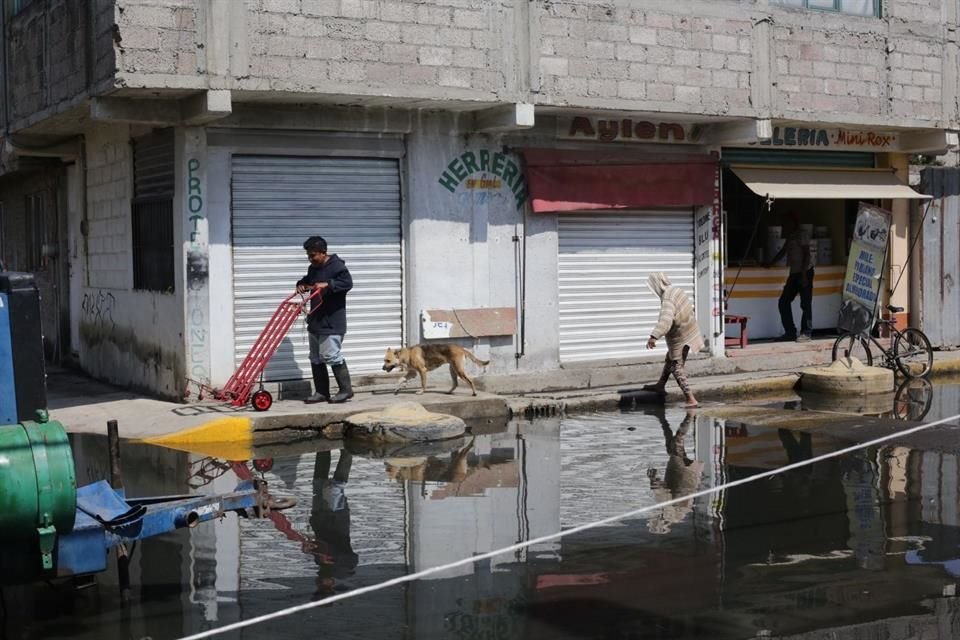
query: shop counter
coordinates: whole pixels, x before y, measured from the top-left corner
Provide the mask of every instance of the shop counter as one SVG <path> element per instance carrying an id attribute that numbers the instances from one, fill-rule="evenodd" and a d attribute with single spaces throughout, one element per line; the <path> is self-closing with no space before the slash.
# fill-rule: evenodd
<path id="1" fill-rule="evenodd" d="M 783 334 L 778 308 L 778 300 L 788 275 L 788 269 L 784 267 L 765 268 L 756 266 L 742 267 L 730 266 L 725 269 L 725 290 L 729 292 L 726 314 L 749 317 L 747 328 L 748 339 L 774 338 Z M 812 311 L 813 329 L 834 329 L 836 325 L 840 308 L 842 287 L 846 268 L 840 265 L 815 266 Z M 799 294 L 792 303 L 794 320 L 799 332 L 801 319 L 800 299 Z M 725 329 L 727 339 L 739 336 L 739 324 L 726 324 Z"/>

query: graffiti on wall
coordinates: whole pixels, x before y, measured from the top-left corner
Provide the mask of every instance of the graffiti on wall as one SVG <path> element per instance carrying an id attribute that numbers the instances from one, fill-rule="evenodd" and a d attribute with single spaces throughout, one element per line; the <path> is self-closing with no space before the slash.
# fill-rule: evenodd
<path id="1" fill-rule="evenodd" d="M 208 328 L 209 302 L 209 263 L 207 233 L 207 222 L 204 212 L 204 198 L 201 161 L 196 157 L 188 159 L 186 167 L 187 189 L 186 211 L 189 234 L 187 246 L 186 267 L 187 363 L 189 375 L 194 379 L 202 381 L 210 381 Z"/>
<path id="2" fill-rule="evenodd" d="M 83 294 L 81 305 L 81 311 L 82 321 L 93 329 L 100 331 L 109 331 L 115 329 L 115 322 L 113 316 L 113 311 L 116 305 L 115 296 L 109 291 L 105 293 L 101 290 Z"/>
<path id="3" fill-rule="evenodd" d="M 507 154 L 481 149 L 477 151 L 467 151 L 456 157 L 448 163 L 438 180 L 439 184 L 451 193 L 456 194 L 460 186 L 466 187 L 468 197 L 479 204 L 485 204 L 504 198 L 502 188 L 506 187 L 518 210 L 522 207 L 528 197 L 526 181 L 518 164 Z"/>

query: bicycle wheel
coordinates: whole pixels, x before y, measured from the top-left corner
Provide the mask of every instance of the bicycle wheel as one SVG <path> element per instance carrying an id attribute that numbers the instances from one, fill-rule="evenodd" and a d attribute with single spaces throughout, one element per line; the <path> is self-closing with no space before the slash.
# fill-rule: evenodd
<path id="1" fill-rule="evenodd" d="M 918 421 L 922 420 L 931 408 L 933 393 L 933 386 L 927 378 L 906 378 L 896 392 L 893 415 L 896 419 Z"/>
<path id="2" fill-rule="evenodd" d="M 928 339 L 922 331 L 914 328 L 908 328 L 896 337 L 893 348 L 893 358 L 901 372 L 908 377 L 920 377 L 925 376 L 932 370 L 933 356 L 932 348 Z"/>
<path id="3" fill-rule="evenodd" d="M 834 342 L 832 353 L 832 361 L 836 361 L 841 358 L 855 358 L 867 366 L 872 366 L 873 360 L 871 351 L 867 339 L 863 337 L 850 334 L 843 334 Z"/>

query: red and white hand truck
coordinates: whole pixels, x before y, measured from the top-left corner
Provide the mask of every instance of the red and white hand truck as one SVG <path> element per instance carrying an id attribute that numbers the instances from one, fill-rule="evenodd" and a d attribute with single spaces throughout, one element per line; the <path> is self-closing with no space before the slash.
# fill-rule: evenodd
<path id="1" fill-rule="evenodd" d="M 302 312 L 309 315 L 315 308 L 305 313 L 304 308 L 314 297 L 322 295 L 322 289 L 315 289 L 307 294 L 295 292 L 282 301 L 251 348 L 244 360 L 222 388 L 215 388 L 205 383 L 187 378 L 188 386 L 183 397 L 190 397 L 190 383 L 198 387 L 198 400 L 204 400 L 204 395 L 208 394 L 217 400 L 228 401 L 232 406 L 243 407 L 249 400 L 256 411 L 266 411 L 272 406 L 273 396 L 264 389 L 263 378 L 264 370 L 292 325 Z M 259 389 L 254 393 L 253 388 L 259 384 Z"/>

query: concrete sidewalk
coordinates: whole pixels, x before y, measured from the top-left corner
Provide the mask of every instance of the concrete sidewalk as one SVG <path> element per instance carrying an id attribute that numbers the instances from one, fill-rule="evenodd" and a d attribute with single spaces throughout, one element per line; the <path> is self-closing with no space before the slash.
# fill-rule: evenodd
<path id="1" fill-rule="evenodd" d="M 61 421 L 70 432 L 105 433 L 107 420 L 118 420 L 123 438 L 148 439 L 179 433 L 204 432 L 203 438 L 238 439 L 249 438 L 257 442 L 278 442 L 302 436 L 358 412 L 381 409 L 398 401 L 415 401 L 436 412 L 453 414 L 469 421 L 505 421 L 511 417 L 536 417 L 569 412 L 617 408 L 621 400 L 620 389 L 636 388 L 655 379 L 660 369 L 660 361 L 616 367 L 573 367 L 537 375 L 484 377 L 480 386 L 486 390 L 474 397 L 461 388 L 455 394 L 431 393 L 417 395 L 410 390 L 393 396 L 391 384 L 359 386 L 355 399 L 345 404 L 306 405 L 300 400 L 277 400 L 268 412 L 256 412 L 248 408 L 237 408 L 214 401 L 185 404 L 153 399 L 116 388 L 68 371 L 54 371 L 48 375 L 48 393 L 51 418 Z M 802 368 L 830 362 L 829 347 L 798 348 L 794 343 L 750 346 L 739 355 L 723 359 L 698 359 L 689 363 L 692 387 L 703 403 L 717 403 L 728 399 L 749 400 L 759 397 L 791 395 Z M 935 354 L 935 376 L 960 373 L 960 351 L 942 351 Z M 679 393 L 671 393 L 667 402 L 680 401 Z"/>

